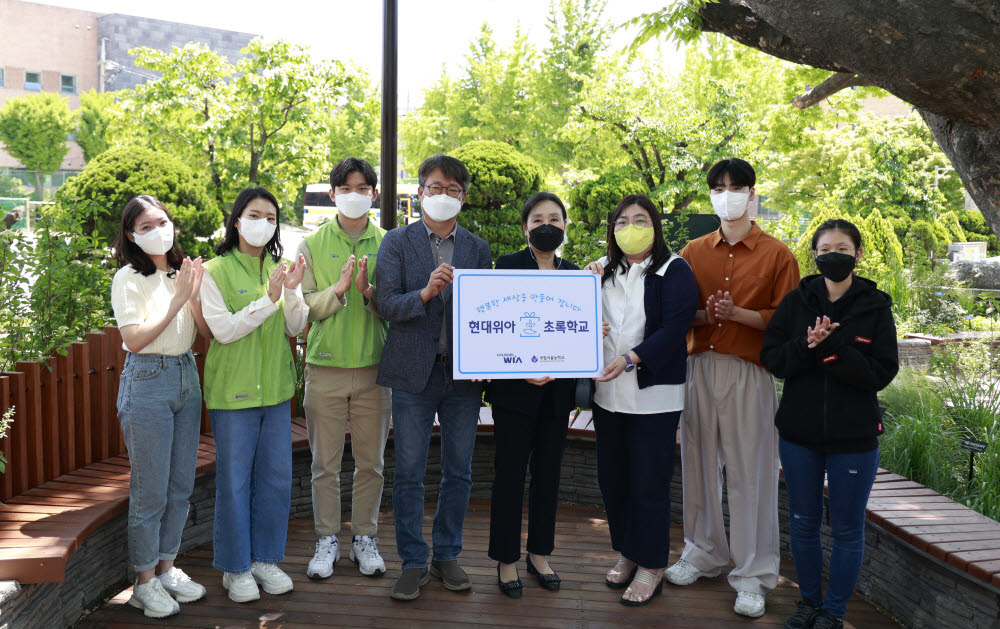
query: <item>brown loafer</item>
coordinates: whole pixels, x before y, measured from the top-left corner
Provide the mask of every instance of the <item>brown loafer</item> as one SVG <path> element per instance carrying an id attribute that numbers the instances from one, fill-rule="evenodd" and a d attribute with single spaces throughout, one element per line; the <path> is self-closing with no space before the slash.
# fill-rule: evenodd
<path id="1" fill-rule="evenodd" d="M 430 568 L 430 574 L 437 578 L 441 579 L 445 588 L 450 590 L 457 591 L 467 590 L 471 588 L 471 582 L 468 576 L 458 565 L 457 560 L 442 561 L 432 560 Z"/>

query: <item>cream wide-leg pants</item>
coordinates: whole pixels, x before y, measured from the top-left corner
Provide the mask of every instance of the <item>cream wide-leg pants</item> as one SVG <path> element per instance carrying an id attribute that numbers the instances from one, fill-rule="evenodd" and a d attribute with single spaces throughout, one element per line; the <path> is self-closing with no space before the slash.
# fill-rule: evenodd
<path id="1" fill-rule="evenodd" d="M 780 558 L 777 503 L 778 493 L 778 436 L 774 424 L 777 400 L 773 376 L 762 367 L 737 357 L 708 351 L 689 356 L 687 366 L 686 403 L 680 427 L 683 483 L 683 512 L 685 545 L 682 558 L 705 572 L 727 567 L 731 559 L 736 566 L 727 577 L 734 590 L 761 594 L 777 585 Z M 728 544 L 722 512 L 722 481 L 724 467 L 731 529 Z"/>

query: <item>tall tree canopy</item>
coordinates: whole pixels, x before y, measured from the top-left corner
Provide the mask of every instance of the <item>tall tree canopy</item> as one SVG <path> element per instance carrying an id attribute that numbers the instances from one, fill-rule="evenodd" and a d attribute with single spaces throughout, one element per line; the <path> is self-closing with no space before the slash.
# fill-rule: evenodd
<path id="1" fill-rule="evenodd" d="M 7 151 L 27 169 L 34 172 L 35 182 L 35 195 L 38 200 L 43 199 L 42 175 L 57 171 L 70 147 L 65 143 L 75 127 L 75 118 L 68 105 L 66 98 L 52 93 L 42 93 L 11 99 L 0 109 L 0 139 Z"/>
<path id="2" fill-rule="evenodd" d="M 637 44 L 664 33 L 686 42 L 703 32 L 717 32 L 779 58 L 833 72 L 825 80 L 793 101 L 801 109 L 815 104 L 839 90 L 858 85 L 876 85 L 915 106 L 995 233 L 1000 235 L 1000 6 L 993 0 L 891 0 L 860 3 L 849 0 L 688 0 L 630 21 L 643 27 Z"/>

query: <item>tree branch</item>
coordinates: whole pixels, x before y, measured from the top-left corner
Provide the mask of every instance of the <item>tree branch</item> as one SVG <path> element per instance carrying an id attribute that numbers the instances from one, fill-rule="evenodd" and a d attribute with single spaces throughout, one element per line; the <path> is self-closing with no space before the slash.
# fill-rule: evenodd
<path id="1" fill-rule="evenodd" d="M 872 85 L 858 75 L 851 72 L 840 72 L 832 75 L 818 85 L 793 99 L 792 104 L 800 109 L 804 109 L 817 104 L 839 91 L 853 87 Z"/>

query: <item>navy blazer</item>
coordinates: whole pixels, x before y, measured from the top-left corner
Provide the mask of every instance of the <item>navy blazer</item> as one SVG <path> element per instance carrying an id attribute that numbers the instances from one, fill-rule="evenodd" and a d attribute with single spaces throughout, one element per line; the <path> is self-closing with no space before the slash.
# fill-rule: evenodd
<path id="1" fill-rule="evenodd" d="M 430 377 L 437 353 L 443 318 L 448 321 L 447 332 L 451 341 L 452 291 L 450 286 L 425 304 L 419 296 L 437 265 L 432 256 L 429 238 L 423 220 L 388 231 L 381 241 L 376 269 L 376 285 L 379 313 L 390 323 L 376 380 L 379 385 L 416 394 L 424 390 Z M 457 225 L 452 263 L 455 268 L 492 269 L 492 259 L 488 243 Z M 455 381 L 455 392 L 475 394 L 482 392 L 482 384 L 469 381 Z"/>
<path id="2" fill-rule="evenodd" d="M 691 268 L 685 260 L 677 256 L 664 268 L 644 276 L 644 308 L 646 316 L 644 340 L 632 350 L 639 356 L 642 362 L 637 365 L 637 381 L 640 389 L 655 385 L 683 384 L 686 379 L 687 340 L 686 335 L 693 321 L 698 305 L 698 288 Z"/>
<path id="3" fill-rule="evenodd" d="M 560 378 L 541 386 L 530 384 L 522 379 L 495 379 L 486 385 L 486 400 L 494 406 L 533 416 L 537 416 L 542 411 L 553 410 L 554 416 L 566 419 L 569 413 L 575 406 L 576 378 Z M 496 260 L 496 269 L 538 269 L 538 266 L 528 247 L 520 251 L 502 256 Z M 543 394 L 547 389 L 553 392 L 553 409 L 541 409 Z M 572 263 L 561 259 L 557 270 L 580 270 Z"/>

